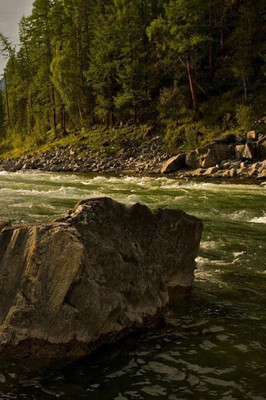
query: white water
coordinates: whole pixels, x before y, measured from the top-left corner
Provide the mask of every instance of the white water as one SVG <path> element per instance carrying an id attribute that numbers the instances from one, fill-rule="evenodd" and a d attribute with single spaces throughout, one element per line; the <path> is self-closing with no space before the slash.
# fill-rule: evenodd
<path id="1" fill-rule="evenodd" d="M 69 174 L 54 174 L 35 172 L 24 172 L 12 173 L 0 172 L 0 216 L 10 216 L 13 222 L 45 220 L 65 213 L 79 201 L 91 197 L 108 196 L 128 204 L 141 201 L 151 207 L 163 207 L 180 208 L 201 218 L 204 223 L 204 233 L 197 261 L 194 289 L 187 302 L 174 304 L 170 326 L 158 332 L 151 332 L 108 349 L 95 358 L 82 361 L 61 372 L 57 372 L 44 382 L 39 377 L 17 383 L 19 377 L 13 375 L 10 386 L 9 379 L 12 370 L 2 374 L 7 383 L 0 383 L 0 399 L 48 400 L 52 398 L 101 400 L 147 400 L 155 398 L 161 400 L 207 400 L 211 399 L 232 400 L 266 400 L 265 386 L 266 356 L 266 256 L 266 188 L 266 184 L 229 184 L 193 181 L 179 181 L 163 177 L 104 176 Z"/>

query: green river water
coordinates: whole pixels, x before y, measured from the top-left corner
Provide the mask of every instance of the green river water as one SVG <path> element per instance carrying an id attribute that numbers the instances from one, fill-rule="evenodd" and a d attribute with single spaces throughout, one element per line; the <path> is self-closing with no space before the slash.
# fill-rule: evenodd
<path id="1" fill-rule="evenodd" d="M 45 220 L 68 211 L 78 200 L 98 196 L 109 196 L 119 201 L 129 204 L 141 201 L 151 207 L 180 208 L 204 220 L 204 233 L 198 257 L 194 288 L 190 298 L 173 304 L 170 324 L 159 330 L 146 332 L 136 336 L 132 336 L 60 371 L 54 371 L 47 377 L 36 376 L 30 379 L 21 376 L 10 367 L 0 372 L 0 399 L 59 399 L 118 400 L 151 399 L 185 400 L 190 399 L 250 399 L 259 400 L 266 399 L 266 188 L 265 184 L 182 181 L 161 177 L 98 176 L 94 175 L 43 173 L 39 172 L 13 173 L 0 172 L 0 216 L 10 217 L 13 222 Z"/>

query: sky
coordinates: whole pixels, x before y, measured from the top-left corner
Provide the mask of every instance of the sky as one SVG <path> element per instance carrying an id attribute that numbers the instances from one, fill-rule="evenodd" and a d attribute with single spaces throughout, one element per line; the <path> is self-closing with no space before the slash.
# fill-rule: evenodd
<path id="1" fill-rule="evenodd" d="M 19 29 L 18 24 L 20 20 L 23 15 L 29 15 L 31 12 L 33 0 L 0 0 L 0 32 L 4 34 L 4 36 L 8 37 L 10 41 L 14 44 L 19 44 L 19 37 L 18 33 Z M 3 72 L 3 69 L 6 63 L 6 61 L 1 54 L 0 57 L 0 79 Z"/>

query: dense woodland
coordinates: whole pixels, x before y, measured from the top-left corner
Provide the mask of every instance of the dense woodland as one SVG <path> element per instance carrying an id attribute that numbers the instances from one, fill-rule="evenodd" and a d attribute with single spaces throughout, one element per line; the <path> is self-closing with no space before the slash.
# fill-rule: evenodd
<path id="1" fill-rule="evenodd" d="M 20 46 L 16 47 L 0 34 L 1 54 L 9 58 L 4 74 L 5 90 L 0 93 L 0 139 L 3 148 L 28 142 L 37 145 L 51 139 L 86 130 L 93 130 L 95 126 L 104 126 L 103 133 L 113 128 L 148 125 L 164 136 L 167 145 L 195 147 L 204 136 L 211 137 L 218 132 L 239 129 L 248 129 L 255 124 L 260 128 L 266 101 L 266 0 L 52 0 L 35 0 L 31 15 L 20 21 Z"/>

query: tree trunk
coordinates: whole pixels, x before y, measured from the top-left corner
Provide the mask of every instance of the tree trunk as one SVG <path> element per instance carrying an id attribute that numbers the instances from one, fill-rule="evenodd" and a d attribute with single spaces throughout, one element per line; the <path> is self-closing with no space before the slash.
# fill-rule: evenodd
<path id="1" fill-rule="evenodd" d="M 115 123 L 114 112 L 112 111 L 107 111 L 106 116 L 106 129 L 111 129 L 113 128 Z"/>
<path id="2" fill-rule="evenodd" d="M 247 79 L 243 78 L 243 82 L 244 92 L 245 103 L 247 103 L 247 85 L 246 80 Z"/>
<path id="3" fill-rule="evenodd" d="M 188 57 L 186 61 L 188 75 L 190 88 L 193 105 L 194 115 L 194 120 L 197 121 L 198 121 L 200 117 L 200 113 L 198 105 L 197 95 L 196 94 L 194 78 L 193 71 L 191 65 L 190 59 Z"/>
<path id="4" fill-rule="evenodd" d="M 107 110 L 106 115 L 106 129 L 109 129 L 109 113 Z"/>
<path id="5" fill-rule="evenodd" d="M 5 85 L 5 89 L 6 105 L 7 111 L 8 123 L 9 128 L 11 124 L 10 113 L 9 102 L 8 89 L 7 80 L 5 74 L 4 76 Z"/>
<path id="6" fill-rule="evenodd" d="M 210 41 L 209 46 L 209 79 L 212 80 L 213 72 L 213 46 L 212 41 Z"/>
<path id="7" fill-rule="evenodd" d="M 109 113 L 109 127 L 112 129 L 114 126 L 114 113 L 115 112 L 111 111 Z"/>
<path id="8" fill-rule="evenodd" d="M 95 116 L 94 109 L 91 113 L 91 123 L 93 127 L 95 124 Z"/>
<path id="9" fill-rule="evenodd" d="M 213 40 L 212 42 L 213 36 L 213 7 L 212 0 L 210 2 L 210 12 L 209 16 L 210 28 L 210 33 L 211 39 L 209 43 L 209 78 L 211 81 L 213 74 Z"/>
<path id="10" fill-rule="evenodd" d="M 51 95 L 52 102 L 53 122 L 53 127 L 56 132 L 57 122 L 56 107 L 55 90 L 53 80 L 53 75 L 51 70 L 50 67 L 52 60 L 52 55 L 51 44 L 49 28 L 49 22 L 47 14 L 45 17 L 46 30 L 47 38 L 46 36 L 47 54 L 47 61 L 50 71 L 50 75 Z"/>
<path id="11" fill-rule="evenodd" d="M 82 108 L 80 102 L 78 102 L 79 117 L 81 126 L 82 128 L 84 127 L 83 114 Z"/>
<path id="12" fill-rule="evenodd" d="M 65 136 L 67 132 L 66 131 L 66 125 L 65 110 L 65 106 L 63 103 L 61 106 L 61 127 L 62 135 Z"/>
<path id="13" fill-rule="evenodd" d="M 56 110 L 55 96 L 55 92 L 53 84 L 52 85 L 52 97 L 53 113 L 53 127 L 55 131 L 57 126 Z"/>

